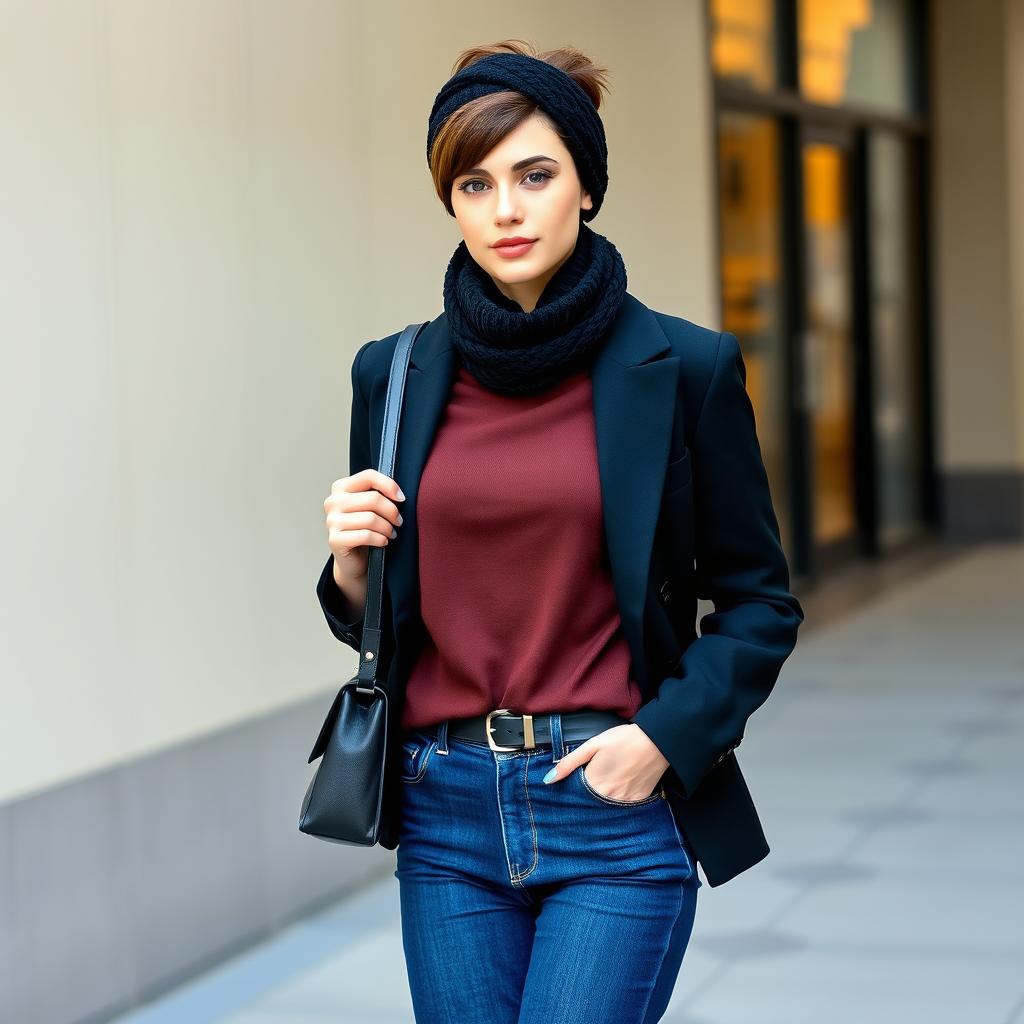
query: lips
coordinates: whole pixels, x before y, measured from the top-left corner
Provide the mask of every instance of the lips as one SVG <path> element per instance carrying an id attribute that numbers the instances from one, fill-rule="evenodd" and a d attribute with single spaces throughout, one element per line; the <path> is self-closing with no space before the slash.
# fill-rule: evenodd
<path id="1" fill-rule="evenodd" d="M 532 247 L 536 240 L 525 240 L 521 242 L 513 242 L 507 241 L 501 244 L 497 244 L 493 246 L 494 250 L 499 257 L 506 259 L 512 259 L 517 258 L 531 251 Z"/>
<path id="2" fill-rule="evenodd" d="M 512 247 L 527 244 L 531 244 L 537 240 L 518 236 L 512 238 L 500 240 L 494 244 L 494 248 Z"/>

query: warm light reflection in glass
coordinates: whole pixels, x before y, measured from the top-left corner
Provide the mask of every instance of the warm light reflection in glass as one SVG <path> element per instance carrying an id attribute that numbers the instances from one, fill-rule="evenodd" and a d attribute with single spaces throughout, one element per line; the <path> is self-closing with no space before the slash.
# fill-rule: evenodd
<path id="1" fill-rule="evenodd" d="M 913 110 L 913 55 L 910 43 L 914 32 L 912 0 L 798 0 L 799 78 L 801 93 L 812 101 L 832 105 L 854 102 L 895 111 Z"/>
<path id="2" fill-rule="evenodd" d="M 849 538 L 856 529 L 854 474 L 852 314 L 850 303 L 851 272 L 846 154 L 836 147 L 826 144 L 807 144 L 803 150 L 807 317 L 804 350 L 806 384 L 811 418 L 813 453 L 814 541 L 824 544 Z"/>
<path id="3" fill-rule="evenodd" d="M 741 80 L 760 91 L 773 87 L 776 80 L 775 69 L 774 0 L 713 0 L 711 7 L 712 26 L 711 57 L 715 74 L 722 78 Z"/>
<path id="4" fill-rule="evenodd" d="M 784 340 L 781 313 L 782 306 L 780 253 L 781 193 L 778 126 L 772 118 L 724 111 L 719 115 L 719 190 L 721 273 L 723 292 L 723 327 L 739 338 L 747 370 L 746 386 L 754 408 L 757 428 L 784 544 L 792 544 L 789 498 L 790 465 L 787 435 Z"/>
<path id="5" fill-rule="evenodd" d="M 872 13 L 872 0 L 801 0 L 799 7 L 800 62 L 799 71 L 801 90 L 809 98 L 818 102 L 838 105 L 846 98 L 854 33 L 870 24 Z"/>

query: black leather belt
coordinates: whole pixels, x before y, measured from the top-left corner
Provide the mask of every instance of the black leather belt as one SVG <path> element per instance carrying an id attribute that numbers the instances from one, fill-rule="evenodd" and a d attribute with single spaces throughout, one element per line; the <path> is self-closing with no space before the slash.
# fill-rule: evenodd
<path id="1" fill-rule="evenodd" d="M 468 718 L 450 719 L 448 723 L 448 736 L 485 744 L 493 750 L 523 750 L 552 745 L 550 713 L 515 713 L 505 709 L 498 709 L 488 713 Z M 629 723 L 627 719 L 609 710 L 583 710 L 561 713 L 562 740 L 567 743 L 581 742 L 610 727 Z"/>

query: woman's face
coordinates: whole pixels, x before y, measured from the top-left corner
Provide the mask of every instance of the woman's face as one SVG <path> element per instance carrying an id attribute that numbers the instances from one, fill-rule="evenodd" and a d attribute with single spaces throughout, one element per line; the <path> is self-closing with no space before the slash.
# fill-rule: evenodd
<path id="1" fill-rule="evenodd" d="M 471 257 L 491 276 L 500 292 L 531 313 L 550 278 L 570 256 L 577 242 L 581 209 L 592 209 L 592 200 L 581 185 L 571 154 L 559 137 L 541 116 L 534 114 L 503 139 L 476 167 L 457 176 L 452 183 L 451 203 Z M 535 241 L 523 249 L 494 247 L 500 240 L 516 236 Z"/>

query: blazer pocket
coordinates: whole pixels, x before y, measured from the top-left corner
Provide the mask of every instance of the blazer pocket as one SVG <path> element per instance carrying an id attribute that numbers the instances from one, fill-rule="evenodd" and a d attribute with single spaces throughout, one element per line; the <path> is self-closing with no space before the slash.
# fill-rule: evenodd
<path id="1" fill-rule="evenodd" d="M 667 464 L 664 489 L 663 494 L 668 495 L 679 491 L 692 483 L 692 469 L 689 449 L 684 449 L 683 454 L 677 459 Z"/>

